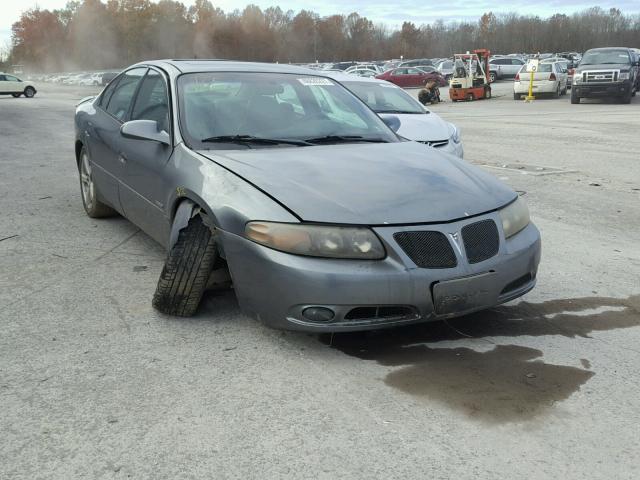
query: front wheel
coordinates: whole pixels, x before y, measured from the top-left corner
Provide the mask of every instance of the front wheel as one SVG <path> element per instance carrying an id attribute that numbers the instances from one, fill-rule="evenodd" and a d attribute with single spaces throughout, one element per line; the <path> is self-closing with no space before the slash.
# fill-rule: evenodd
<path id="1" fill-rule="evenodd" d="M 580 98 L 576 93 L 574 89 L 572 89 L 571 96 L 571 104 L 579 104 L 580 102 Z"/>
<path id="2" fill-rule="evenodd" d="M 489 87 L 485 87 L 484 94 L 484 98 L 486 99 L 490 99 L 492 94 L 491 92 L 491 88 Z"/>
<path id="3" fill-rule="evenodd" d="M 517 93 L 514 93 L 513 95 L 513 99 L 516 100 L 521 100 L 521 95 Z"/>
<path id="4" fill-rule="evenodd" d="M 34 88 L 32 87 L 26 87 L 24 91 L 24 93 L 25 97 L 29 98 L 33 98 L 36 92 Z"/>
<path id="5" fill-rule="evenodd" d="M 494 72 L 490 72 L 490 80 L 492 83 L 498 80 L 497 75 L 495 72 Z"/>
<path id="6" fill-rule="evenodd" d="M 624 104 L 630 104 L 632 99 L 632 93 L 630 90 L 629 93 L 620 98 L 620 102 Z"/>
<path id="7" fill-rule="evenodd" d="M 11 95 L 15 98 L 18 98 L 23 94 L 19 93 L 14 93 Z"/>
<path id="8" fill-rule="evenodd" d="M 186 227 L 179 232 L 178 240 L 169 253 L 159 279 L 152 303 L 154 308 L 165 314 L 180 316 L 191 316 L 195 314 L 208 283 L 208 280 L 217 259 L 217 250 L 212 230 L 203 221 L 199 215 L 192 218 Z"/>

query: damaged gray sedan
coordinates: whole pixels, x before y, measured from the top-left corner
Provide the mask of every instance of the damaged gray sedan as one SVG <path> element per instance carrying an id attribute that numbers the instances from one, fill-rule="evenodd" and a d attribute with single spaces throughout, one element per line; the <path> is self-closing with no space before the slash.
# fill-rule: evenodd
<path id="1" fill-rule="evenodd" d="M 169 252 L 152 303 L 162 313 L 185 316 L 195 314 L 212 272 L 228 268 L 241 308 L 274 327 L 315 331 L 340 331 L 370 329 L 457 316 L 515 299 L 534 287 L 540 255 L 540 236 L 522 199 L 512 190 L 487 173 L 455 157 L 400 138 L 372 110 L 338 82 L 317 72 L 291 66 L 219 61 L 164 61 L 139 63 L 122 72 L 100 95 L 77 106 L 75 150 L 84 207 L 90 218 L 121 214 L 167 248 Z"/>

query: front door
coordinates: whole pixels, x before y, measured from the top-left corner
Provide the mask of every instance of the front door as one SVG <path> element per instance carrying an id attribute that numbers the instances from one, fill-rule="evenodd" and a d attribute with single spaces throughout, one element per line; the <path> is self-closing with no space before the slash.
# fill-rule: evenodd
<path id="1" fill-rule="evenodd" d="M 18 79 L 11 75 L 0 75 L 0 92 L 5 93 L 23 93 L 22 82 Z"/>
<path id="2" fill-rule="evenodd" d="M 123 168 L 120 186 L 120 200 L 126 217 L 159 242 L 165 245 L 169 234 L 169 221 L 165 213 L 166 192 L 165 171 L 172 153 L 172 147 L 155 141 L 124 138 L 119 139 Z M 151 120 L 156 122 L 158 129 L 171 133 L 167 83 L 162 73 L 151 68 L 142 81 L 134 102 L 129 120 Z"/>

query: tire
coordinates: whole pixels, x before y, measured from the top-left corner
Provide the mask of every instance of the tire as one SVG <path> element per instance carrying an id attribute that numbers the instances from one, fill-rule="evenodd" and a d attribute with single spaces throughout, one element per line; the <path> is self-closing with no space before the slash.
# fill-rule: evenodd
<path id="1" fill-rule="evenodd" d="M 154 308 L 161 312 L 166 314 L 187 317 L 195 314 L 207 285 L 209 277 L 217 258 L 217 251 L 213 233 L 199 215 L 192 218 L 187 226 L 180 231 L 177 242 L 169 253 L 159 279 L 152 303 Z"/>
<path id="2" fill-rule="evenodd" d="M 475 98 L 473 94 L 474 93 L 468 93 L 465 98 L 467 102 L 468 101 L 473 101 Z"/>
<path id="3" fill-rule="evenodd" d="M 93 180 L 91 162 L 88 154 L 84 146 L 81 151 L 78 166 L 81 192 L 81 196 L 84 208 L 87 215 L 92 218 L 102 218 L 115 215 L 116 213 L 112 208 L 98 200 L 98 190 Z"/>
<path id="4" fill-rule="evenodd" d="M 29 86 L 25 88 L 24 93 L 25 97 L 29 98 L 33 98 L 36 93 L 35 89 L 34 88 Z"/>
<path id="5" fill-rule="evenodd" d="M 485 87 L 484 94 L 484 99 L 490 99 L 492 95 L 490 87 Z"/>
<path id="6" fill-rule="evenodd" d="M 573 89 L 572 88 L 571 97 L 571 104 L 579 104 L 580 102 L 580 96 L 579 98 Z"/>
<path id="7" fill-rule="evenodd" d="M 14 98 L 18 98 L 23 94 L 21 93 L 12 93 L 12 95 Z"/>
<path id="8" fill-rule="evenodd" d="M 490 78 L 490 82 L 492 82 L 492 83 L 498 80 L 497 75 L 495 72 L 490 72 L 489 76 Z"/>
<path id="9" fill-rule="evenodd" d="M 632 99 L 632 93 L 630 90 L 629 93 L 621 97 L 620 98 L 620 102 L 623 104 L 630 104 Z"/>
<path id="10" fill-rule="evenodd" d="M 559 98 L 561 95 L 561 87 L 559 81 L 558 84 L 556 91 L 553 94 L 553 98 Z"/>
<path id="11" fill-rule="evenodd" d="M 516 93 L 513 94 L 513 99 L 516 100 L 521 100 L 521 98 L 522 98 L 520 94 Z"/>

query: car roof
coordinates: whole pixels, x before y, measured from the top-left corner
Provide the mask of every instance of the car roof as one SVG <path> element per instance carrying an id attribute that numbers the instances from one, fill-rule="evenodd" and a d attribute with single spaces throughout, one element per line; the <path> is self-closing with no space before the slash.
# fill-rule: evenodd
<path id="1" fill-rule="evenodd" d="M 162 60 L 144 61 L 131 66 L 156 66 L 162 68 L 169 66 L 181 73 L 202 72 L 241 72 L 274 73 L 313 74 L 314 71 L 317 76 L 317 70 L 313 70 L 306 67 L 295 66 L 295 65 L 237 61 L 210 59 L 166 59 Z"/>

